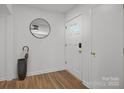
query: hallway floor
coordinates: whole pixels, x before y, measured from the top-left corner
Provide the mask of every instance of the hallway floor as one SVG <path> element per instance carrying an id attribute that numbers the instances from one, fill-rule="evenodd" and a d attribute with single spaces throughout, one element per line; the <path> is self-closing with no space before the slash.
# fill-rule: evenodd
<path id="1" fill-rule="evenodd" d="M 0 88 L 3 89 L 86 89 L 88 88 L 84 86 L 81 82 L 81 81 L 76 78 L 71 74 L 68 71 L 64 70 L 62 71 L 60 71 L 49 73 L 39 75 L 29 76 L 24 80 L 22 81 L 15 80 L 9 81 L 0 81 Z"/>

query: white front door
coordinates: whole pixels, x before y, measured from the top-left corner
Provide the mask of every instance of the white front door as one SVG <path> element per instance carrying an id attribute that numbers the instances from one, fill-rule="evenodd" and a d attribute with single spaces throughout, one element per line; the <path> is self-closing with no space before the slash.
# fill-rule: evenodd
<path id="1" fill-rule="evenodd" d="M 5 17 L 1 15 L 0 16 L 0 81 L 5 79 Z"/>
<path id="2" fill-rule="evenodd" d="M 123 72 L 123 51 L 122 53 L 123 47 L 123 12 L 122 5 L 101 5 L 101 6 L 94 8 L 92 12 L 92 54 L 92 60 L 93 68 L 92 72 L 93 78 L 93 88 L 122 88 L 123 80 Z"/>
<path id="3" fill-rule="evenodd" d="M 66 65 L 68 70 L 78 78 L 81 80 L 81 76 L 82 72 L 81 74 L 82 56 L 82 33 L 81 29 L 82 31 L 82 25 L 81 27 L 82 23 L 82 16 L 79 16 L 73 19 L 67 23 L 66 24 L 66 31 L 65 35 L 66 37 L 65 52 L 65 59 L 67 64 Z"/>

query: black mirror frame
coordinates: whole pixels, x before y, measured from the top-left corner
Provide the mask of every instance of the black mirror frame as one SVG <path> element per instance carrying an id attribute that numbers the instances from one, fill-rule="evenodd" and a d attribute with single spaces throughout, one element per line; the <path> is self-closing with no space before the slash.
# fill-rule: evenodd
<path id="1" fill-rule="evenodd" d="M 37 18 L 33 20 L 32 20 L 29 26 L 30 33 L 35 37 L 39 39 L 42 39 L 48 37 L 51 32 L 51 27 L 48 21 L 42 18 Z M 31 30 L 31 26 L 34 21 L 37 20 L 39 20 L 37 19 L 43 20 L 47 23 L 49 27 L 49 31 L 48 35 L 47 35 L 43 37 L 38 37 L 33 34 Z"/>

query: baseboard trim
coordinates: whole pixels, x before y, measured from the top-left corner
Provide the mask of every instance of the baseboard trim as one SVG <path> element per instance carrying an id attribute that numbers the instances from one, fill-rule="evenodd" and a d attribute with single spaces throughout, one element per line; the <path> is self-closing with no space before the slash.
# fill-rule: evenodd
<path id="1" fill-rule="evenodd" d="M 17 78 L 17 73 L 16 73 L 12 75 L 8 75 L 6 78 L 7 81 L 10 81 Z"/>
<path id="2" fill-rule="evenodd" d="M 0 77 L 0 81 L 5 81 L 7 79 L 4 77 Z"/>
<path id="3" fill-rule="evenodd" d="M 65 70 L 78 80 L 81 82 L 81 80 L 75 75 L 66 69 Z"/>
<path id="4" fill-rule="evenodd" d="M 86 82 L 84 81 L 82 81 L 83 86 L 84 85 L 89 89 L 91 89 L 90 85 Z"/>
<path id="5" fill-rule="evenodd" d="M 27 73 L 27 76 L 37 75 L 42 74 L 53 72 L 64 70 L 64 68 L 51 68 L 49 69 L 44 69 L 40 71 L 36 71 Z"/>
<path id="6" fill-rule="evenodd" d="M 51 68 L 43 69 L 39 71 L 37 71 L 27 72 L 27 76 L 37 75 L 42 74 L 53 72 L 60 71 L 66 69 L 63 67 L 53 67 L 55 68 Z M 2 78 L 4 79 L 0 78 L 1 81 L 5 80 L 9 81 L 15 79 L 17 79 L 17 75 L 18 76 L 16 72 L 15 74 L 14 74 L 10 76 L 8 74 L 7 78 Z"/>
<path id="7" fill-rule="evenodd" d="M 73 72 L 68 69 L 67 70 L 65 70 L 71 74 L 80 81 L 81 81 L 83 85 L 84 85 L 89 89 L 93 88 L 87 83 L 88 82 L 83 81 L 75 75 L 74 76 Z"/>

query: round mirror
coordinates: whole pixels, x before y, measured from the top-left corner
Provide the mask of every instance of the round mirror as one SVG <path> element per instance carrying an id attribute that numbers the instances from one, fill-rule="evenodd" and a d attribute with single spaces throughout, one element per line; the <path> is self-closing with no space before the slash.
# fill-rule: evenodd
<path id="1" fill-rule="evenodd" d="M 47 37 L 50 33 L 50 25 L 46 20 L 41 18 L 36 18 L 38 19 L 34 19 L 31 23 L 29 29 L 30 27 L 30 31 L 34 37 L 35 36 L 37 38 L 41 39 Z"/>

